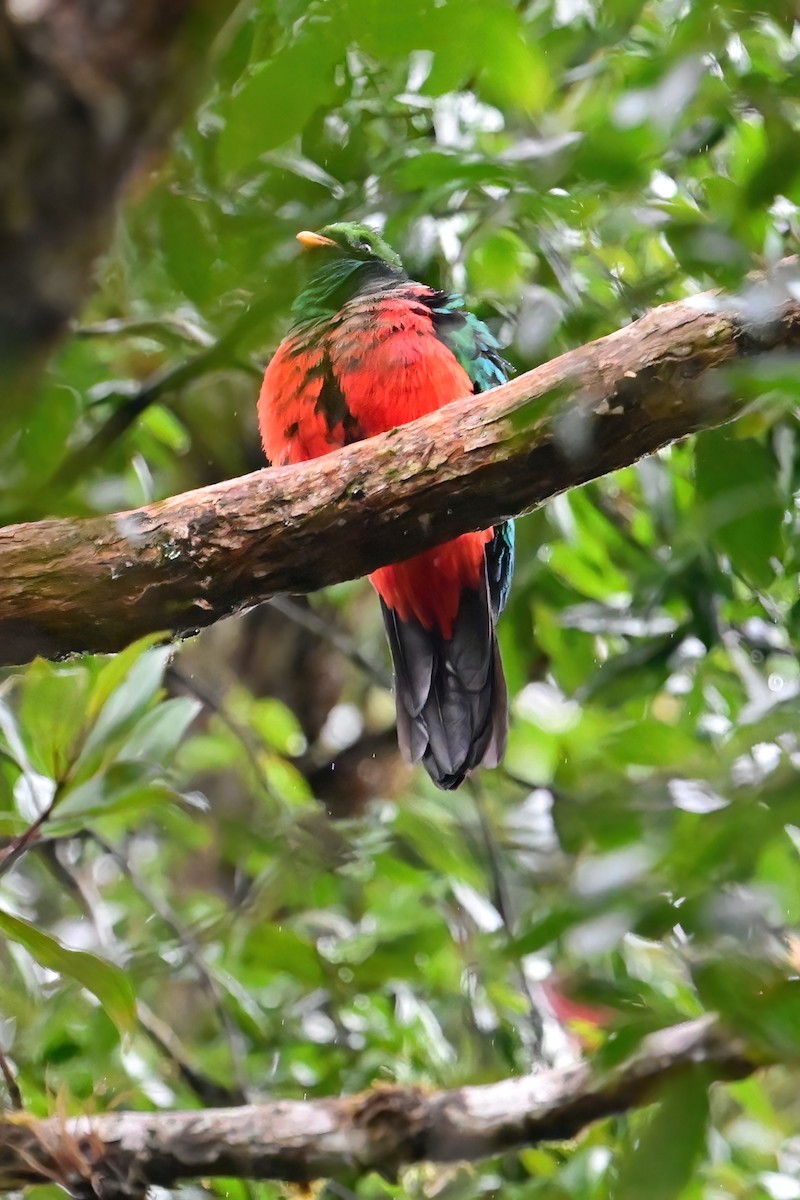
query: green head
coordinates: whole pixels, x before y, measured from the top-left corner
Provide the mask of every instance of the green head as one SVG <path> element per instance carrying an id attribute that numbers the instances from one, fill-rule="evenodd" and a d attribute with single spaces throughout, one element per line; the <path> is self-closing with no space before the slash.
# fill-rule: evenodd
<path id="1" fill-rule="evenodd" d="M 292 311 L 298 323 L 319 319 L 334 313 L 355 294 L 370 287 L 405 278 L 401 259 L 378 232 L 366 225 L 353 222 L 343 222 L 326 226 L 316 232 L 302 231 L 296 237 L 312 258 L 312 275 L 306 287 L 294 303 Z"/>
<path id="2" fill-rule="evenodd" d="M 329 263 L 339 259 L 368 263 L 383 264 L 395 270 L 402 270 L 402 263 L 399 256 L 388 244 L 377 231 L 366 225 L 354 222 L 343 222 L 326 226 L 316 232 L 303 231 L 297 234 L 297 239 L 307 250 L 324 251 Z"/>

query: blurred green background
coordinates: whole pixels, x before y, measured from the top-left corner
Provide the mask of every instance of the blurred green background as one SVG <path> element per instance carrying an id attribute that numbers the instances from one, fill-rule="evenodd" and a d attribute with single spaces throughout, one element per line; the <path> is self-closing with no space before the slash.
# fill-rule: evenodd
<path id="1" fill-rule="evenodd" d="M 562 497 L 518 523 L 518 574 L 500 635 L 513 706 L 506 764 L 447 796 L 398 761 L 379 607 L 364 581 L 269 605 L 221 624 L 174 650 L 141 643 L 121 655 L 4 672 L 0 686 L 0 834 L 14 837 L 56 796 L 45 839 L 0 879 L 0 1041 L 32 1111 L 189 1106 L 240 1095 L 323 1096 L 388 1081 L 443 1086 L 482 1082 L 574 1057 L 581 1042 L 605 1064 L 631 1051 L 645 1032 L 712 1009 L 770 1055 L 791 1064 L 800 1054 L 794 930 L 800 921 L 800 676 L 797 660 L 797 363 L 773 360 L 740 369 L 734 382 L 756 401 L 750 416 Z M 205 93 L 165 158 L 138 166 L 92 299 L 53 363 L 24 429 L 3 503 L 5 519 L 112 511 L 261 467 L 254 406 L 264 365 L 282 335 L 303 271 L 293 234 L 347 217 L 381 224 L 416 279 L 461 290 L 523 370 L 621 326 L 652 306 L 714 286 L 729 288 L 796 249 L 800 195 L 800 34 L 791 3 L 690 0 L 404 0 L 267 0 L 239 5 L 217 42 Z M 733 1086 L 665 1100 L 662 1108 L 602 1123 L 571 1144 L 541 1147 L 475 1167 L 410 1170 L 396 1186 L 375 1176 L 329 1186 L 325 1196 L 720 1198 L 800 1197 L 797 1072 L 787 1067 Z M 280 1187 L 223 1181 L 220 1196 L 279 1197 Z"/>

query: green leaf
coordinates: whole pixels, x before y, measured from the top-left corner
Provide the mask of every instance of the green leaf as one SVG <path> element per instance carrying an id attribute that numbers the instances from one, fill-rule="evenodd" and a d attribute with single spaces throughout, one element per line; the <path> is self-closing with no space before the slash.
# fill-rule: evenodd
<path id="1" fill-rule="evenodd" d="M 510 230 L 496 230 L 481 239 L 469 256 L 468 265 L 477 294 L 492 293 L 502 296 L 509 296 L 518 291 L 524 274 L 529 274 L 534 256 L 520 237 Z"/>
<path id="2" fill-rule="evenodd" d="M 163 701 L 148 711 L 140 718 L 117 751 L 117 760 L 122 761 L 138 761 L 165 765 L 171 760 L 187 729 L 202 707 L 200 701 L 189 697 L 178 697 Z"/>
<path id="3" fill-rule="evenodd" d="M 657 767 L 670 767 L 677 762 L 684 764 L 687 769 L 702 754 L 694 738 L 679 728 L 654 719 L 644 719 L 634 723 L 622 725 L 602 738 L 601 747 L 618 764 L 623 767 L 632 764 Z"/>
<path id="4" fill-rule="evenodd" d="M 242 695 L 237 695 L 231 709 L 243 723 L 247 722 L 257 731 L 267 745 L 288 756 L 292 756 L 302 753 L 306 745 L 306 740 L 298 719 L 285 704 L 273 697 L 253 700 Z"/>
<path id="5" fill-rule="evenodd" d="M 345 10 L 352 37 L 370 54 L 389 60 L 405 58 L 414 51 L 424 47 L 436 51 L 437 55 L 446 51 L 446 36 L 436 21 L 434 0 L 405 0 L 402 5 L 386 3 L 382 0 L 347 0 Z"/>
<path id="6" fill-rule="evenodd" d="M 164 667 L 174 651 L 170 645 L 152 647 L 153 637 L 141 641 L 130 647 L 103 669 L 90 698 L 90 711 L 98 713 L 83 748 L 75 775 L 76 780 L 83 780 L 97 769 L 98 760 L 115 747 L 156 699 L 161 689 Z"/>
<path id="7" fill-rule="evenodd" d="M 91 821 L 117 813 L 130 811 L 143 812 L 177 803 L 181 796 L 160 780 L 148 780 L 140 767 L 129 763 L 116 763 L 96 776 L 70 790 L 59 804 L 55 815 L 48 823 L 48 829 L 53 837 L 63 837 L 85 828 Z"/>
<path id="8" fill-rule="evenodd" d="M 475 31 L 475 44 L 479 46 L 482 65 L 480 83 L 490 101 L 528 113 L 540 113 L 546 110 L 553 86 L 545 55 L 531 40 L 525 38 L 518 14 L 504 5 L 490 5 L 483 0 L 475 7 L 480 16 Z"/>
<path id="9" fill-rule="evenodd" d="M 86 700 L 89 689 L 89 674 L 85 667 L 77 663 L 57 666 L 42 659 L 36 659 L 27 670 L 23 680 L 20 710 L 20 723 L 31 763 L 39 771 L 54 780 L 60 780 L 65 777 L 78 751 L 86 720 Z"/>
<path id="10" fill-rule="evenodd" d="M 263 766 L 267 784 L 271 792 L 287 805 L 298 806 L 310 804 L 313 800 L 313 794 L 306 778 L 299 770 L 290 763 L 275 756 L 270 756 L 264 760 Z"/>
<path id="11" fill-rule="evenodd" d="M 136 1025 L 136 1004 L 133 989 L 127 976 L 119 968 L 88 952 L 68 949 L 53 937 L 16 916 L 0 911 L 0 931 L 9 939 L 21 945 L 43 966 L 73 979 L 94 994 L 121 1034 L 131 1033 Z"/>
<path id="12" fill-rule="evenodd" d="M 156 632 L 145 636 L 132 643 L 120 652 L 109 658 L 98 674 L 92 689 L 87 708 L 87 716 L 93 724 L 99 716 L 101 710 L 114 692 L 121 684 L 138 659 L 148 650 L 164 640 L 168 635 L 163 632 Z"/>
<path id="13" fill-rule="evenodd" d="M 704 1148 L 708 1118 L 708 1088 L 711 1080 L 707 1072 L 697 1068 L 661 1087 L 658 1108 L 639 1135 L 633 1148 L 622 1162 L 614 1200 L 674 1200 L 691 1179 L 697 1162 Z"/>
<path id="14" fill-rule="evenodd" d="M 406 154 L 393 171 L 392 178 L 399 186 L 409 189 L 420 189 L 459 184 L 473 187 L 494 185 L 507 187 L 513 178 L 513 172 L 506 166 L 494 160 L 472 160 L 461 154 L 443 152 L 425 151 L 420 153 Z"/>
<path id="15" fill-rule="evenodd" d="M 754 1045 L 760 1046 L 770 1058 L 774 1057 L 779 1061 L 796 1061 L 800 1052 L 800 979 L 783 977 L 779 964 L 732 952 L 726 959 L 700 962 L 693 967 L 693 979 L 706 1006 L 717 1010 Z"/>
<path id="16" fill-rule="evenodd" d="M 244 961 L 258 969 L 267 980 L 277 972 L 286 971 L 309 987 L 318 986 L 324 978 L 317 950 L 290 928 L 268 925 L 253 931 L 243 949 Z"/>
<path id="17" fill-rule="evenodd" d="M 199 206 L 187 196 L 164 191 L 160 196 L 159 211 L 162 243 L 164 248 L 164 263 L 176 285 L 190 300 L 199 305 L 207 303 L 214 294 L 218 285 L 212 269 L 217 253 L 200 218 Z"/>
<path id="18" fill-rule="evenodd" d="M 302 20 L 292 39 L 267 62 L 258 66 L 222 107 L 225 129 L 219 140 L 219 156 L 222 169 L 227 175 L 248 167 L 253 169 L 259 156 L 287 141 L 301 130 L 314 111 L 322 104 L 329 102 L 335 90 L 334 70 L 337 63 L 343 61 L 346 42 L 346 26 L 334 17 L 332 4 L 316 4 Z"/>
<path id="19" fill-rule="evenodd" d="M 146 430 L 163 445 L 177 454 L 184 454 L 189 450 L 191 443 L 191 437 L 184 423 L 165 405 L 151 404 L 139 419 L 141 427 Z"/>
<path id="20" fill-rule="evenodd" d="M 782 527 L 784 512 L 778 489 L 776 463 L 761 443 L 752 438 L 738 439 L 729 429 L 707 432 L 698 438 L 695 447 L 695 478 L 698 494 L 705 503 L 701 524 L 714 546 L 729 557 L 734 570 L 755 586 L 768 586 L 776 574 L 771 559 L 780 559 L 784 547 Z"/>

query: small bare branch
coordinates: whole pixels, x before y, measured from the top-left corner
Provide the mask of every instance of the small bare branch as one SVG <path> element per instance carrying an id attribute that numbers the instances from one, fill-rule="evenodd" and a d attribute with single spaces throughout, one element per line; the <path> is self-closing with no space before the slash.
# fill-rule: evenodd
<path id="1" fill-rule="evenodd" d="M 2 1075 L 9 1101 L 12 1108 L 20 1111 L 23 1107 L 22 1095 L 14 1072 L 3 1050 L 0 1048 L 0 1073 Z"/>
<path id="2" fill-rule="evenodd" d="M 86 1177 L 91 1179 L 93 1193 L 107 1198 L 139 1195 L 145 1185 L 171 1186 L 184 1178 L 221 1176 L 299 1181 L 377 1170 L 389 1176 L 410 1163 L 472 1161 L 536 1143 L 571 1138 L 591 1122 L 654 1101 L 660 1084 L 698 1066 L 704 1067 L 703 1078 L 740 1079 L 760 1065 L 737 1039 L 725 1034 L 713 1017 L 704 1017 L 648 1035 L 632 1058 L 603 1075 L 595 1075 L 587 1062 L 490 1084 L 434 1093 L 420 1088 L 377 1088 L 357 1096 L 306 1101 L 286 1100 L 236 1108 L 180 1112 L 128 1112 L 42 1121 L 19 1117 L 0 1120 L 0 1189 L 56 1178 L 74 1194 L 86 1194 Z M 75 1178 L 69 1175 L 69 1163 L 78 1164 Z"/>

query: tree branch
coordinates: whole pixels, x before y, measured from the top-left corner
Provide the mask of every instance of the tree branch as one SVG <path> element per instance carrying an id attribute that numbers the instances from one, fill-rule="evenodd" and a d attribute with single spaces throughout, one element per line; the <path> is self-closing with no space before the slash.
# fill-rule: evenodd
<path id="1" fill-rule="evenodd" d="M 590 1122 L 653 1102 L 660 1085 L 699 1065 L 704 1069 L 703 1078 L 736 1079 L 750 1074 L 759 1064 L 709 1016 L 649 1034 L 633 1057 L 604 1075 L 594 1075 L 586 1061 L 568 1069 L 544 1071 L 491 1084 L 430 1093 L 420 1088 L 381 1087 L 356 1096 L 305 1101 L 285 1100 L 230 1109 L 178 1112 L 119 1112 L 68 1119 L 9 1116 L 0 1121 L 0 1189 L 5 1190 L 48 1179 L 56 1180 L 72 1194 L 122 1198 L 140 1194 L 148 1184 L 170 1186 L 183 1179 L 210 1176 L 297 1181 L 377 1170 L 389 1176 L 410 1163 L 473 1161 L 540 1142 L 572 1138 Z"/>
<path id="2" fill-rule="evenodd" d="M 148 408 L 167 394 L 177 392 L 204 375 L 224 367 L 231 368 L 236 365 L 236 351 L 243 338 L 263 321 L 267 304 L 258 302 L 249 306 L 217 340 L 205 345 L 198 353 L 176 365 L 157 371 L 131 395 L 119 400 L 111 415 L 91 434 L 86 442 L 75 449 L 62 461 L 51 478 L 43 481 L 39 494 L 25 505 L 28 511 L 21 515 L 26 521 L 46 514 L 48 502 L 70 490 L 81 477 L 95 466 Z M 256 374 L 255 366 L 240 364 L 238 368 Z M 8 519 L 20 519 L 15 514 Z"/>
<path id="3" fill-rule="evenodd" d="M 116 651 L 138 635 L 157 630 L 184 634 L 277 593 L 305 592 L 361 575 L 471 529 L 526 511 L 567 489 L 627 465 L 677 439 L 733 419 L 745 405 L 732 368 L 754 358 L 795 350 L 800 342 L 800 266 L 794 258 L 735 299 L 709 293 L 662 306 L 627 327 L 559 357 L 481 397 L 459 401 L 403 427 L 302 465 L 263 471 L 184 494 L 130 512 L 79 520 L 50 520 L 0 529 L 0 663 L 24 662 L 37 653 L 52 656 L 84 651 Z"/>

